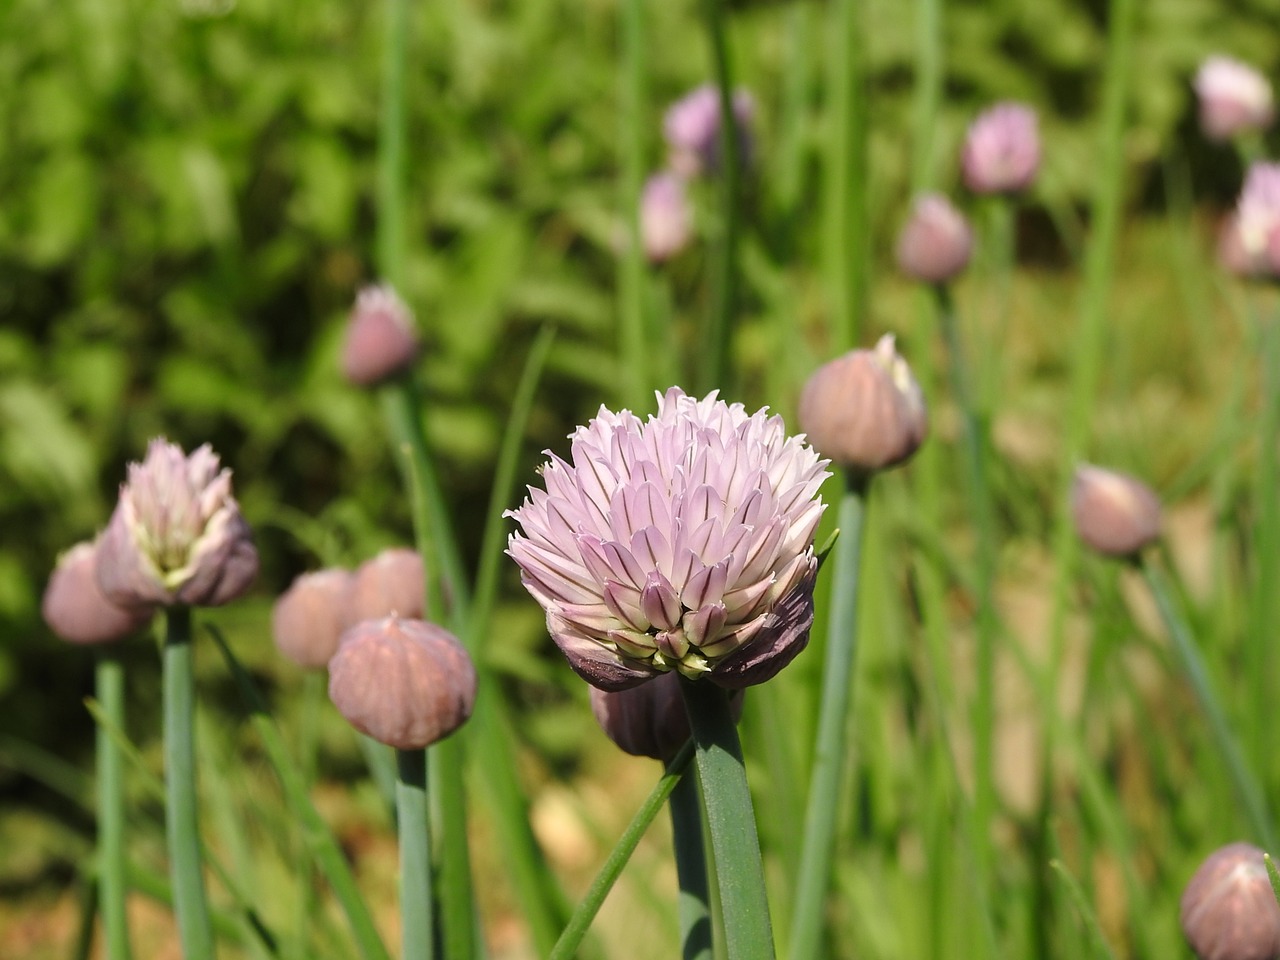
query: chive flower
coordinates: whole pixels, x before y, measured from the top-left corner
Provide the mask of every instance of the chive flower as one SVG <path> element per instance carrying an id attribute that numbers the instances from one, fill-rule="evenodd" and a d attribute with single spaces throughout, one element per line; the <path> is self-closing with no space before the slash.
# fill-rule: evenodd
<path id="1" fill-rule="evenodd" d="M 692 238 L 692 212 L 683 179 L 667 171 L 650 177 L 644 184 L 640 200 L 639 221 L 641 243 L 646 256 L 653 263 L 665 262 L 683 250 Z"/>
<path id="2" fill-rule="evenodd" d="M 1020 192 L 1030 186 L 1039 168 L 1041 156 L 1037 114 L 1029 106 L 1012 101 L 997 104 L 980 114 L 969 127 L 962 153 L 962 170 L 965 183 L 976 194 L 1004 194 Z"/>
<path id="3" fill-rule="evenodd" d="M 374 387 L 402 376 L 411 370 L 419 356 L 420 344 L 409 308 L 390 285 L 364 287 L 359 293 L 348 323 L 341 355 L 342 370 L 348 381 L 356 386 Z"/>
<path id="4" fill-rule="evenodd" d="M 1228 268 L 1242 276 L 1271 279 L 1280 278 L 1280 163 L 1256 162 L 1249 167 L 1233 217 L 1228 221 L 1227 232 L 1223 239 L 1219 254 Z"/>
<path id="5" fill-rule="evenodd" d="M 1272 121 L 1274 114 L 1272 89 L 1265 77 L 1257 70 L 1235 59 L 1215 54 L 1204 61 L 1197 72 L 1193 83 L 1198 102 L 1200 124 L 1206 136 L 1213 141 L 1227 141 L 1240 134 L 1264 130 Z"/>
<path id="6" fill-rule="evenodd" d="M 630 755 L 647 757 L 667 762 L 674 758 L 692 734 L 677 673 L 671 672 L 638 686 L 616 691 L 606 691 L 596 687 L 590 688 L 590 700 L 593 713 L 602 730 L 619 748 Z M 746 691 L 738 691 L 732 696 L 730 707 L 735 723 L 741 719 Z"/>
<path id="7" fill-rule="evenodd" d="M 974 244 L 973 232 L 964 216 L 942 194 L 926 193 L 915 199 L 909 217 L 898 239 L 896 256 L 899 267 L 907 276 L 925 283 L 940 284 L 952 280 L 965 269 L 971 257 Z"/>
<path id="8" fill-rule="evenodd" d="M 1276 960 L 1280 955 L 1280 907 L 1271 888 L 1261 849 L 1249 843 L 1236 842 L 1218 849 L 1201 864 L 1187 885 L 1180 902 L 1180 923 L 1185 937 L 1199 960 Z"/>
<path id="9" fill-rule="evenodd" d="M 120 640 L 136 632 L 153 617 L 153 608 L 145 606 L 122 607 L 110 601 L 98 586 L 95 574 L 97 559 L 96 544 L 81 541 L 60 557 L 44 592 L 41 608 L 43 618 L 52 631 L 62 639 L 75 644 L 95 644 Z"/>
<path id="10" fill-rule="evenodd" d="M 1160 501 L 1150 487 L 1128 474 L 1084 464 L 1076 470 L 1071 491 L 1071 507 L 1075 526 L 1081 541 L 1101 555 L 1122 558 L 1135 556 L 1160 537 L 1162 514 Z"/>
<path id="11" fill-rule="evenodd" d="M 720 92 L 714 84 L 705 84 L 694 89 L 669 107 L 664 118 L 663 131 L 670 150 L 669 165 L 676 174 L 687 178 L 716 172 L 720 165 L 720 129 L 721 115 Z M 732 92 L 731 108 L 738 139 L 740 161 L 744 167 L 748 164 L 751 150 L 750 128 L 755 115 L 755 102 L 748 90 L 739 89 Z"/>
<path id="12" fill-rule="evenodd" d="M 616 413 L 601 407 L 596 417 L 572 434 L 568 460 L 550 452 L 541 472 L 546 489 L 531 488 L 523 505 L 508 513 L 522 528 L 510 536 L 507 553 L 520 565 L 523 585 L 546 611 L 548 631 L 577 673 L 602 690 L 622 690 L 674 670 L 692 679 L 705 677 L 726 688 L 740 688 L 770 679 L 805 647 L 813 617 L 812 593 L 817 567 L 812 539 L 825 507 L 818 495 L 828 464 L 799 437 L 787 437 L 781 417 L 719 400 L 717 390 L 699 401 L 674 387 L 658 397 L 658 411 L 645 422 L 626 409 Z"/>
<path id="13" fill-rule="evenodd" d="M 274 604 L 272 612 L 272 634 L 277 647 L 283 655 L 305 669 L 323 669 L 336 651 L 342 633 L 351 620 L 349 608 L 354 577 L 351 572 L 339 567 L 300 574 Z"/>

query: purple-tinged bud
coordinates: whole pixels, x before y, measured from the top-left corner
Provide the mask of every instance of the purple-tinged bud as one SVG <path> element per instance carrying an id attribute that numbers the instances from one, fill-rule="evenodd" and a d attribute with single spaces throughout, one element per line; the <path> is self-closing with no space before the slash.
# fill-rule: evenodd
<path id="1" fill-rule="evenodd" d="M 383 551 L 361 565 L 355 573 L 349 600 L 349 623 L 395 616 L 411 619 L 423 618 L 425 610 L 425 569 L 423 561 L 417 551 L 409 548 L 392 548 Z"/>
<path id="2" fill-rule="evenodd" d="M 107 599 L 98 586 L 95 573 L 97 559 L 95 543 L 81 542 L 60 557 L 46 587 L 41 606 L 43 618 L 52 631 L 62 639 L 76 644 L 95 644 L 120 640 L 134 633 L 149 622 L 153 614 L 153 607 L 121 607 Z"/>
<path id="3" fill-rule="evenodd" d="M 420 343 L 414 328 L 411 311 L 390 286 L 381 285 L 366 288 L 360 291 L 348 324 L 341 359 L 343 372 L 348 381 L 358 386 L 376 386 L 398 377 L 411 370 L 419 355 Z"/>
<path id="4" fill-rule="evenodd" d="M 1037 115 L 1030 107 L 1020 103 L 1006 102 L 995 105 L 979 115 L 969 127 L 962 155 L 963 180 L 972 191 L 982 194 L 1013 193 L 1026 189 L 1035 178 L 1040 162 L 1040 146 Z"/>
<path id="5" fill-rule="evenodd" d="M 664 118 L 664 134 L 670 149 L 669 167 L 679 175 L 688 178 L 717 171 L 720 165 L 720 95 L 717 87 L 709 84 L 696 88 L 669 107 Z M 740 164 L 744 167 L 749 166 L 752 147 L 750 129 L 755 113 L 754 99 L 747 89 L 738 89 L 733 94 L 731 102 L 738 139 Z"/>
<path id="6" fill-rule="evenodd" d="M 674 673 L 668 673 L 642 685 L 619 691 L 609 692 L 593 686 L 590 690 L 591 708 L 601 728 L 620 749 L 633 756 L 645 756 L 668 763 L 692 735 L 680 688 L 680 678 Z M 731 695 L 730 706 L 735 723 L 740 720 L 746 691 L 738 690 Z"/>
<path id="7" fill-rule="evenodd" d="M 1229 269 L 1242 276 L 1274 280 L 1280 278 L 1280 163 L 1255 162 L 1249 166 L 1234 216 L 1228 220 L 1219 255 Z"/>
<path id="8" fill-rule="evenodd" d="M 338 650 L 329 663 L 329 696 L 337 708 L 354 727 L 378 741 L 402 750 L 422 749 L 450 735 L 470 717 L 478 688 L 475 670 L 467 651 L 453 635 L 436 625 L 419 620 L 393 617 L 360 622 L 344 633 Z"/>
<path id="9" fill-rule="evenodd" d="M 1180 923 L 1185 937 L 1199 960 L 1278 960 L 1280 956 L 1280 909 L 1270 884 L 1261 848 L 1238 841 L 1218 849 L 1203 862 L 1187 885 L 1180 902 Z"/>
<path id="10" fill-rule="evenodd" d="M 122 606 L 221 605 L 239 597 L 249 588 L 258 571 L 258 558 L 250 530 L 231 491 L 231 470 L 221 468 L 219 458 L 206 443 L 187 457 L 178 446 L 158 437 L 150 442 L 145 461 L 128 465 L 128 480 L 122 485 L 117 506 L 97 548 L 96 578 L 100 587 L 109 600 Z"/>
<path id="11" fill-rule="evenodd" d="M 272 612 L 273 637 L 280 652 L 289 659 L 306 669 L 320 669 L 326 666 L 336 650 L 342 633 L 350 621 L 350 600 L 354 579 L 352 573 L 343 569 L 333 568 L 299 575 L 285 593 L 277 599 Z"/>
<path id="12" fill-rule="evenodd" d="M 1135 555 L 1158 539 L 1161 531 L 1161 505 L 1155 493 L 1146 485 L 1131 475 L 1084 464 L 1077 468 L 1071 492 L 1071 503 L 1075 527 L 1082 542 L 1103 555 L 1122 558 Z"/>
<path id="13" fill-rule="evenodd" d="M 1194 79 L 1194 88 L 1198 97 L 1200 123 L 1205 134 L 1210 140 L 1225 141 L 1243 133 L 1263 130 L 1271 124 L 1274 114 L 1272 87 L 1260 72 L 1245 64 L 1227 56 L 1213 55 L 1203 62 Z"/>
<path id="14" fill-rule="evenodd" d="M 974 244 L 973 233 L 966 219 L 944 196 L 933 192 L 919 196 L 914 202 L 911 214 L 900 235 L 896 250 L 898 264 L 903 273 L 919 281 L 936 284 L 948 282 L 964 270 L 970 259 Z"/>
<path id="15" fill-rule="evenodd" d="M 873 350 L 853 350 L 821 366 L 807 381 L 799 402 L 799 424 L 818 453 L 850 471 L 866 475 L 900 464 L 912 456 L 927 436 L 928 420 L 923 394 L 907 363 L 896 351 L 893 335 L 884 335 Z"/>
<path id="16" fill-rule="evenodd" d="M 660 173 L 650 177 L 644 185 L 640 202 L 640 230 L 642 245 L 647 258 L 654 263 L 664 262 L 682 251 L 688 244 L 692 236 L 692 215 L 683 180 L 672 173 Z"/>

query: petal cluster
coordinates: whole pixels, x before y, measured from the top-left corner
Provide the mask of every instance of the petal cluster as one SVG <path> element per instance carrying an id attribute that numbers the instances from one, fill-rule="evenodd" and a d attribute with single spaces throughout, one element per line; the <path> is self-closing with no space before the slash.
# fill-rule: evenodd
<path id="1" fill-rule="evenodd" d="M 976 193 L 1013 193 L 1027 188 L 1034 179 L 1039 167 L 1041 156 L 1037 115 L 1029 106 L 1013 102 L 1004 102 L 991 107 L 976 118 L 969 128 L 961 158 L 965 184 Z"/>
<path id="2" fill-rule="evenodd" d="M 1223 238 L 1221 255 L 1228 268 L 1243 276 L 1271 279 L 1280 278 L 1280 163 L 1256 162 L 1249 167 L 1235 212 L 1228 222 Z"/>
<path id="3" fill-rule="evenodd" d="M 670 166 L 673 171 L 686 178 L 714 172 L 719 168 L 721 107 L 719 89 L 711 84 L 705 84 L 694 89 L 669 107 L 664 118 L 663 132 L 670 149 Z M 731 97 L 731 105 L 742 162 L 746 166 L 751 150 L 750 128 L 755 114 L 755 102 L 750 92 L 738 88 Z"/>
<path id="4" fill-rule="evenodd" d="M 825 507 L 816 493 L 827 475 L 826 462 L 798 437 L 787 437 L 781 418 L 719 401 L 716 391 L 699 401 L 674 387 L 658 398 L 658 412 L 644 422 L 627 410 L 615 413 L 602 407 L 595 418 L 572 434 L 569 460 L 552 454 L 542 470 L 546 490 L 534 488 L 521 508 L 508 512 L 522 527 L 510 537 L 508 552 L 521 567 L 523 584 L 546 611 L 549 631 L 577 673 L 602 690 L 624 689 L 671 670 L 734 688 L 761 682 L 774 675 L 805 646 L 813 615 L 812 590 L 817 567 L 812 538 Z"/>
<path id="5" fill-rule="evenodd" d="M 1206 59 L 1197 72 L 1194 85 L 1198 100 L 1200 123 L 1207 137 L 1217 141 L 1228 140 L 1242 133 L 1265 129 L 1273 119 L 1274 112 L 1272 88 L 1263 75 L 1252 67 L 1230 57 L 1215 55 Z"/>

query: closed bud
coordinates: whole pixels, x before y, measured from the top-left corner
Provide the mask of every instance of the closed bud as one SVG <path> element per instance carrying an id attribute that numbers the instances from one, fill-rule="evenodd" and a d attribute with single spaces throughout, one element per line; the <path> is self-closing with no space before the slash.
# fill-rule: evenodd
<path id="1" fill-rule="evenodd" d="M 425 612 L 425 566 L 418 552 L 409 548 L 392 548 L 383 551 L 361 565 L 356 571 L 351 589 L 349 623 L 386 617 L 394 615 L 410 619 L 421 618 Z"/>
<path id="2" fill-rule="evenodd" d="M 1087 546 L 1104 555 L 1116 557 L 1131 557 L 1158 539 L 1161 527 L 1161 505 L 1155 494 L 1147 485 L 1130 475 L 1085 464 L 1077 469 L 1072 486 L 1071 503 L 1075 527 L 1080 538 Z"/>
<path id="3" fill-rule="evenodd" d="M 360 291 L 348 324 L 341 357 L 343 373 L 350 382 L 358 386 L 376 386 L 405 374 L 412 368 L 419 355 L 420 344 L 409 308 L 390 286 L 371 286 Z"/>
<path id="4" fill-rule="evenodd" d="M 928 418 L 922 391 L 904 359 L 897 353 L 893 335 L 883 335 L 874 350 L 854 350 L 821 366 L 807 381 L 799 402 L 799 422 L 809 441 L 820 454 L 846 469 L 865 475 L 894 466 L 911 457 L 927 436 Z"/>
<path id="5" fill-rule="evenodd" d="M 682 251 L 688 244 L 692 236 L 692 215 L 683 180 L 672 173 L 660 173 L 649 178 L 644 185 L 640 202 L 640 230 L 642 245 L 647 258 L 654 263 L 664 262 Z"/>
<path id="6" fill-rule="evenodd" d="M 305 669 L 319 669 L 326 666 L 336 650 L 342 633 L 350 621 L 349 605 L 354 576 L 347 570 L 334 568 L 303 574 L 297 577 L 287 591 L 277 599 L 272 611 L 272 628 L 274 641 L 282 654 Z"/>
<path id="7" fill-rule="evenodd" d="M 664 118 L 664 135 L 670 149 L 670 168 L 679 175 L 689 177 L 716 172 L 720 165 L 720 93 L 716 86 L 708 84 L 697 88 L 670 106 Z M 744 167 L 749 164 L 752 147 L 750 128 L 755 112 L 754 99 L 748 91 L 739 88 L 731 97 L 731 108 L 738 138 L 739 158 Z"/>
<path id="8" fill-rule="evenodd" d="M 42 601 L 42 616 L 52 631 L 62 639 L 76 644 L 95 644 L 120 640 L 134 633 L 147 624 L 153 614 L 153 608 L 144 606 L 122 607 L 111 602 L 101 591 L 96 581 L 96 547 L 93 543 L 83 542 L 74 546 L 60 558 L 48 582 Z"/>
<path id="9" fill-rule="evenodd" d="M 231 471 L 220 467 L 219 458 L 206 443 L 187 457 L 179 447 L 158 437 L 150 442 L 145 461 L 128 465 L 128 479 L 121 489 L 116 509 L 97 547 L 96 577 L 100 588 L 109 600 L 123 606 L 222 605 L 244 594 L 258 572 L 258 557 L 250 529 L 231 493 Z"/>
<path id="10" fill-rule="evenodd" d="M 1199 960 L 1278 960 L 1280 956 L 1280 909 L 1270 884 L 1261 848 L 1237 841 L 1212 853 L 1197 870 L 1184 891 L 1180 904 L 1180 922 L 1184 935 Z"/>
<path id="11" fill-rule="evenodd" d="M 1241 276 L 1273 280 L 1280 279 L 1280 163 L 1256 162 L 1249 167 L 1234 214 L 1228 221 L 1219 247 L 1219 257 L 1228 268 Z"/>
<path id="12" fill-rule="evenodd" d="M 462 643 L 443 628 L 420 620 L 393 617 L 360 622 L 344 633 L 339 648 L 329 664 L 329 696 L 337 708 L 354 727 L 378 741 L 401 750 L 422 749 L 450 735 L 468 719 L 474 706 L 477 684 L 474 666 Z"/>
<path id="13" fill-rule="evenodd" d="M 602 729 L 619 748 L 632 756 L 645 756 L 668 763 L 692 735 L 678 677 L 675 673 L 668 673 L 642 685 L 610 693 L 593 686 L 590 690 L 591 708 Z M 745 689 L 731 693 L 730 706 L 735 723 L 741 718 Z"/>
<path id="14" fill-rule="evenodd" d="M 1019 103 L 1008 102 L 995 105 L 979 115 L 969 127 L 962 155 L 962 168 L 965 184 L 976 193 L 985 194 L 1012 193 L 1024 190 L 1032 183 L 1040 165 L 1040 146 L 1037 115 L 1030 107 Z"/>
<path id="15" fill-rule="evenodd" d="M 1243 133 L 1263 130 L 1272 122 L 1274 112 L 1271 86 L 1262 74 L 1246 64 L 1226 56 L 1216 55 L 1206 59 L 1197 72 L 1194 85 L 1198 100 L 1200 124 L 1205 134 L 1210 140 L 1225 141 Z"/>
<path id="16" fill-rule="evenodd" d="M 926 283 L 944 283 L 954 278 L 967 266 L 973 250 L 973 233 L 964 216 L 942 195 L 929 193 L 921 196 L 914 202 L 911 214 L 899 237 L 896 250 L 898 266 L 908 276 Z"/>

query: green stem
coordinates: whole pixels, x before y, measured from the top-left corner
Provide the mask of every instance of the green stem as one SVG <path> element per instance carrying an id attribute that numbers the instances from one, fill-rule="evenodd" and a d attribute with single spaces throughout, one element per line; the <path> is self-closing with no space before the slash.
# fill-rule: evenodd
<path id="1" fill-rule="evenodd" d="M 125 808 L 123 758 L 105 726 L 100 724 L 96 728 L 96 750 L 98 769 L 99 880 L 101 909 L 108 960 L 129 960 L 131 953 L 126 911 L 127 885 L 124 838 Z M 95 671 L 95 696 L 103 712 L 117 728 L 124 729 L 124 670 L 117 645 L 109 645 L 99 650 Z"/>
<path id="2" fill-rule="evenodd" d="M 213 936 L 208 913 L 201 863 L 194 751 L 194 685 L 191 640 L 191 613 L 188 607 L 172 607 L 167 610 L 167 626 L 163 654 L 163 682 L 164 746 L 166 783 L 166 831 L 170 856 L 176 916 L 184 960 L 208 960 L 214 956 Z"/>
<path id="3" fill-rule="evenodd" d="M 722 911 L 724 939 L 728 960 L 771 960 L 775 956 L 773 938 L 755 817 L 736 729 L 729 708 L 728 692 L 710 682 L 681 679 L 681 687 L 696 747 L 696 762 Z"/>
<path id="4" fill-rule="evenodd" d="M 580 944 L 610 890 L 644 834 L 672 793 L 693 756 L 693 744 L 688 742 L 667 766 L 664 774 L 636 813 L 579 904 L 549 955 L 548 960 L 572 960 L 577 957 Z"/>
<path id="5" fill-rule="evenodd" d="M 434 934 L 430 844 L 429 810 L 428 806 L 426 753 L 423 749 L 397 751 L 397 771 L 396 796 L 399 832 L 402 951 L 403 960 L 430 960 L 434 955 Z"/>
<path id="6" fill-rule="evenodd" d="M 466 960 L 475 954 L 475 922 L 473 888 L 469 855 L 464 768 L 465 754 L 463 737 L 452 737 L 432 746 L 429 752 L 433 804 L 439 815 L 439 836 L 437 840 L 440 880 L 436 895 L 440 897 L 443 953 L 452 960 Z"/>
<path id="7" fill-rule="evenodd" d="M 989 250 L 991 273 L 994 289 L 994 328 L 988 328 L 984 334 L 989 343 L 1002 344 L 1007 342 L 1011 312 L 1012 286 L 1016 256 L 1016 236 L 1017 200 L 1010 196 L 999 195 L 988 198 L 988 227 L 985 238 Z M 982 351 L 980 362 L 977 401 L 981 410 L 988 411 L 994 408 L 1003 381 L 1004 350 Z"/>
<path id="8" fill-rule="evenodd" d="M 406 209 L 404 185 L 406 125 L 405 78 L 409 29 L 408 0 L 387 0 L 384 42 L 382 99 L 378 142 L 376 243 L 379 271 L 383 279 L 399 291 L 403 288 L 404 279 Z"/>
<path id="9" fill-rule="evenodd" d="M 1152 562 L 1143 559 L 1140 566 L 1171 638 L 1177 655 L 1198 703 L 1208 722 L 1217 752 L 1225 762 L 1239 801 L 1261 846 L 1268 850 L 1277 850 L 1273 822 L 1261 790 L 1249 769 L 1222 705 L 1215 692 L 1196 645 L 1184 621 L 1173 606 L 1169 590 L 1159 569 Z"/>
<path id="10" fill-rule="evenodd" d="M 857 613 L 860 561 L 865 525 L 866 496 L 869 479 L 844 472 L 845 489 L 839 505 L 838 527 L 842 533 L 837 541 L 831 605 L 826 640 L 820 712 L 805 821 L 801 865 L 797 883 L 790 937 L 789 960 L 820 957 L 825 904 L 830 880 L 837 817 L 847 754 L 846 743 L 857 647 Z"/>
<path id="11" fill-rule="evenodd" d="M 645 7 L 643 0 L 624 0 L 621 17 L 620 106 L 619 116 L 622 176 L 622 208 L 626 213 L 629 241 L 620 260 L 619 289 L 621 317 L 621 341 L 624 377 L 624 405 L 636 408 L 643 407 L 645 390 L 651 387 L 646 316 L 646 272 L 639 223 L 639 210 L 644 176 L 646 121 Z"/>
<path id="12" fill-rule="evenodd" d="M 944 48 L 942 0 L 915 0 L 916 78 L 913 101 L 913 149 L 912 190 L 917 193 L 930 188 L 935 183 L 936 167 L 935 131 L 939 128 L 938 120 L 943 90 L 943 60 Z"/>
<path id="13" fill-rule="evenodd" d="M 1262 359 L 1261 380 L 1261 415 L 1258 419 L 1258 464 L 1255 501 L 1258 518 L 1256 530 L 1256 573 L 1253 585 L 1250 629 L 1245 646 L 1245 664 L 1250 677 L 1251 693 L 1246 737 L 1247 755 L 1256 769 L 1267 770 L 1272 759 L 1273 703 L 1275 695 L 1274 662 L 1274 627 L 1280 614 L 1280 592 L 1273 588 L 1280 576 L 1280 500 L 1277 495 L 1280 467 L 1277 463 L 1277 439 L 1280 434 L 1280 317 L 1262 318 L 1258 324 L 1259 352 Z"/>
<path id="14" fill-rule="evenodd" d="M 678 907 L 679 930 L 682 960 L 712 960 L 712 924 L 701 813 L 695 777 L 681 777 L 670 796 L 670 809 L 673 831 L 673 842 L 679 890 Z"/>

